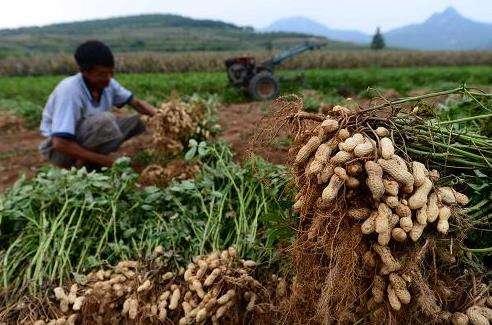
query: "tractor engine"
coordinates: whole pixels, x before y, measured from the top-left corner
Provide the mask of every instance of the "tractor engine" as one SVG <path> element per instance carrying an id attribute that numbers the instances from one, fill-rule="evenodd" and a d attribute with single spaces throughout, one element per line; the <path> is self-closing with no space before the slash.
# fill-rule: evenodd
<path id="1" fill-rule="evenodd" d="M 276 77 L 273 76 L 273 72 L 269 68 L 262 65 L 257 66 L 254 57 L 237 57 L 228 59 L 225 62 L 228 77 L 230 84 L 247 92 L 254 100 L 269 100 L 278 96 L 279 92 L 279 83 Z"/>

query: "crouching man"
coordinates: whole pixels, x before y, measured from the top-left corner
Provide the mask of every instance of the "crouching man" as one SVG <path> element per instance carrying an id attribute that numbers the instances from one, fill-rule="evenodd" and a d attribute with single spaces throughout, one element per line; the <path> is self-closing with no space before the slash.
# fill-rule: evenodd
<path id="1" fill-rule="evenodd" d="M 77 48 L 74 56 L 80 72 L 61 81 L 50 95 L 43 112 L 40 131 L 47 138 L 40 144 L 39 148 L 43 156 L 55 165 L 66 168 L 73 166 L 86 166 L 93 168 L 112 165 L 115 159 L 108 154 L 117 150 L 124 141 L 143 132 L 145 127 L 138 114 L 122 118 L 114 116 L 110 111 L 113 106 L 120 108 L 128 104 L 141 114 L 152 116 L 157 112 L 154 107 L 142 100 L 135 98 L 132 93 L 113 79 L 114 67 L 114 58 L 110 49 L 100 41 L 87 41 Z"/>

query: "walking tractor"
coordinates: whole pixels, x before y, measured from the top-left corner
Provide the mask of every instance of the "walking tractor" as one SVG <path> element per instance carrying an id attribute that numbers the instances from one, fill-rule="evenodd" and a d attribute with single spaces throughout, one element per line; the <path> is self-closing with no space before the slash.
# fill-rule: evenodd
<path id="1" fill-rule="evenodd" d="M 274 75 L 274 71 L 275 67 L 281 64 L 286 60 L 307 51 L 318 49 L 326 44 L 320 44 L 307 42 L 282 52 L 270 59 L 257 64 L 254 57 L 236 57 L 227 59 L 225 63 L 230 84 L 245 91 L 250 97 L 256 100 L 269 100 L 277 97 L 280 90 L 279 80 Z"/>

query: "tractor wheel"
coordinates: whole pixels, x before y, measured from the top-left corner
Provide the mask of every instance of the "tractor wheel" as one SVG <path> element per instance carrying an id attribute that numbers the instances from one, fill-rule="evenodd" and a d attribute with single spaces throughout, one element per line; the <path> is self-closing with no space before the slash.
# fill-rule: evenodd
<path id="1" fill-rule="evenodd" d="M 277 78 L 267 71 L 264 71 L 257 74 L 251 78 L 248 88 L 248 91 L 251 97 L 256 100 L 270 100 L 276 98 L 279 94 L 279 83 Z"/>

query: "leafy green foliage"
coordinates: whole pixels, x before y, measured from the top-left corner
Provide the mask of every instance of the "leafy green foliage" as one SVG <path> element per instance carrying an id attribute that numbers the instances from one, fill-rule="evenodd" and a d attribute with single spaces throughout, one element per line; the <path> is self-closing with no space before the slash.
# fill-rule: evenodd
<path id="1" fill-rule="evenodd" d="M 135 183 L 138 176 L 129 169 L 127 161 L 123 161 L 104 173 L 87 173 L 85 169 L 64 170 L 51 168 L 43 170 L 32 180 L 21 179 L 16 185 L 7 192 L 0 202 L 1 257 L 5 266 L 1 273 L 2 284 L 6 287 L 11 285 L 20 286 L 41 285 L 44 280 L 60 280 L 72 271 L 78 272 L 88 267 L 92 267 L 106 260 L 111 261 L 128 255 L 128 229 L 139 225 L 140 221 L 155 217 L 155 213 L 149 208 L 156 204 L 159 195 L 151 189 L 138 191 Z"/>
<path id="2" fill-rule="evenodd" d="M 479 97 L 473 96 L 473 97 L 468 96 L 463 98 L 457 98 L 449 97 L 446 102 L 438 106 L 436 113 L 440 121 L 461 120 L 464 118 L 476 116 L 488 113 L 492 113 L 492 99 L 489 97 Z M 456 123 L 454 127 L 467 132 L 474 132 L 488 137 L 492 136 L 492 117 L 481 119 L 476 119 L 465 122 Z"/>
<path id="3" fill-rule="evenodd" d="M 272 165 L 258 158 L 246 162 L 242 167 L 233 162 L 232 153 L 228 147 L 223 145 L 206 146 L 203 142 L 199 143 L 191 140 L 191 147 L 187 154 L 188 159 L 197 158 L 204 162 L 203 171 L 195 180 L 178 184 L 169 188 L 174 194 L 184 195 L 181 201 L 175 201 L 181 215 L 191 219 L 195 218 L 197 209 L 206 219 L 205 228 L 194 228 L 196 243 L 200 253 L 227 246 L 232 244 L 244 255 L 261 260 L 270 259 L 273 255 L 273 244 L 281 240 L 285 240 L 290 236 L 282 236 L 278 234 L 290 234 L 289 228 L 291 221 L 289 211 L 291 202 L 289 192 L 287 188 L 287 174 L 283 167 Z"/>
<path id="4" fill-rule="evenodd" d="M 40 120 L 40 112 L 42 111 L 42 107 L 28 100 L 22 99 L 0 99 L 0 110 L 10 111 L 19 116 L 22 117 L 25 122 L 27 127 L 31 128 L 38 127 Z"/>

